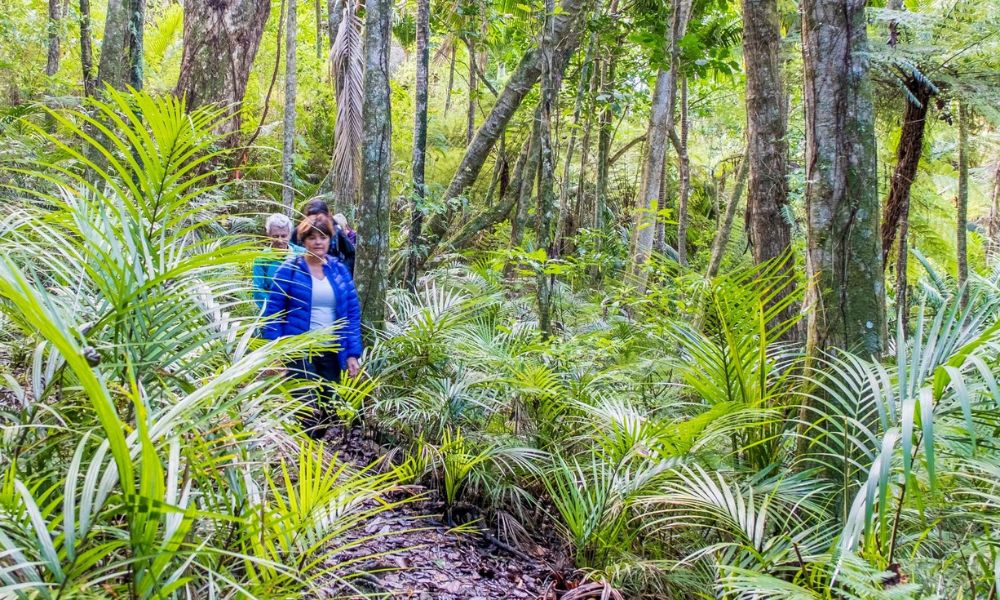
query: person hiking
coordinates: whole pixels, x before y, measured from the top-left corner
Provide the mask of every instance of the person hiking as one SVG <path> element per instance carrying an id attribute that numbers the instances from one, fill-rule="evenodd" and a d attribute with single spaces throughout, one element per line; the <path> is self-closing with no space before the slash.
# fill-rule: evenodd
<path id="1" fill-rule="evenodd" d="M 267 246 L 260 256 L 254 259 L 252 267 L 252 277 L 253 297 L 259 311 L 263 309 L 268 293 L 271 289 L 273 277 L 278 268 L 289 255 L 301 255 L 305 250 L 300 246 L 289 243 L 292 230 L 291 220 L 284 214 L 276 213 L 270 215 L 265 222 L 265 234 L 267 238 Z"/>
<path id="2" fill-rule="evenodd" d="M 355 246 L 341 229 L 334 222 L 334 235 L 331 239 L 329 254 L 344 263 L 353 278 L 355 261 Z M 330 220 L 331 216 L 328 205 L 321 199 L 313 197 L 304 207 L 302 212 L 306 217 L 323 214 Z M 290 242 L 298 244 L 297 232 L 293 232 Z"/>
<path id="3" fill-rule="evenodd" d="M 288 367 L 290 376 L 318 383 L 309 396 L 300 395 L 307 405 L 307 412 L 300 420 L 309 436 L 321 440 L 329 427 L 329 417 L 326 405 L 335 392 L 331 384 L 339 382 L 342 371 L 355 378 L 360 371 L 360 358 L 362 351 L 360 305 L 353 281 L 345 265 L 327 253 L 335 231 L 332 220 L 324 213 L 305 217 L 296 229 L 297 238 L 302 241 L 305 251 L 303 255 L 290 257 L 276 271 L 264 310 L 265 323 L 262 333 L 263 338 L 270 340 L 328 328 L 340 321 L 341 325 L 330 338 L 306 357 L 292 362 Z"/>

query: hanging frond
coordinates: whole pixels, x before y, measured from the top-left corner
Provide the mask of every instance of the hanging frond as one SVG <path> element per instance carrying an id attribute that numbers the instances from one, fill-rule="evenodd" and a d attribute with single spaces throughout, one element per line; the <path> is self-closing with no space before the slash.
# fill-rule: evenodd
<path id="1" fill-rule="evenodd" d="M 332 172 L 335 179 L 333 187 L 336 197 L 346 206 L 354 206 L 360 198 L 361 178 L 360 166 L 363 125 L 362 114 L 364 100 L 364 63 L 362 29 L 362 21 L 358 13 L 361 7 L 358 0 L 345 0 L 344 12 L 330 55 L 331 78 L 334 82 L 336 93 L 337 112 Z"/>

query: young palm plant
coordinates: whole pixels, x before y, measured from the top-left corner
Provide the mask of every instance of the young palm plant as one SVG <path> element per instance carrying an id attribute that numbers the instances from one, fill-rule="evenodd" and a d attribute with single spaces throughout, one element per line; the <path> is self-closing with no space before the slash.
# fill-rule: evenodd
<path id="1" fill-rule="evenodd" d="M 306 335 L 261 345 L 254 337 L 257 319 L 233 317 L 250 298 L 238 268 L 253 256 L 243 242 L 217 234 L 223 174 L 209 168 L 220 156 L 214 126 L 223 113 L 209 108 L 187 112 L 181 100 L 107 91 L 106 101 L 94 103 L 90 111 L 51 114 L 69 140 L 39 131 L 38 135 L 62 155 L 59 160 L 34 159 L 4 164 L 23 184 L 9 190 L 18 197 L 8 205 L 0 268 L 0 313 L 36 346 L 30 394 L 21 390 L 21 409 L 14 419 L 0 418 L 0 554 L 0 596 L 21 598 L 105 594 L 138 598 L 223 595 L 234 590 L 247 597 L 301 594 L 324 577 L 350 578 L 350 564 L 309 572 L 302 569 L 333 552 L 343 531 L 330 523 L 350 523 L 382 505 L 365 503 L 393 485 L 385 478 L 350 473 L 285 431 L 292 403 L 282 383 L 260 376 L 267 367 L 305 352 L 319 340 Z M 297 464 L 297 476 L 287 476 L 289 463 Z"/>

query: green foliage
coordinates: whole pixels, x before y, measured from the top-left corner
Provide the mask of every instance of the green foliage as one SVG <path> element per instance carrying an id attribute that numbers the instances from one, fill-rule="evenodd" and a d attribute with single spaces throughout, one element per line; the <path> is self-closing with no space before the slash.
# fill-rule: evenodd
<path id="1" fill-rule="evenodd" d="M 287 432 L 289 397 L 276 380 L 260 377 L 267 366 L 299 355 L 317 341 L 309 336 L 265 344 L 253 341 L 258 319 L 232 316 L 248 299 L 239 269 L 256 255 L 240 240 L 219 234 L 221 172 L 208 168 L 218 158 L 217 109 L 186 112 L 180 100 L 107 91 L 107 101 L 94 103 L 87 112 L 50 113 L 65 137 L 37 132 L 62 155 L 61 161 L 30 157 L 3 165 L 5 174 L 17 174 L 4 215 L 8 228 L 0 264 L 0 313 L 34 345 L 29 388 L 18 385 L 17 404 L 0 417 L 0 547 L 4 557 L 0 595 L 22 598 L 108 593 L 143 598 L 218 594 L 234 588 L 247 597 L 296 596 L 323 582 L 346 581 L 356 573 L 337 559 L 338 540 L 351 526 L 385 506 L 370 503 L 393 485 L 391 478 L 354 472 Z"/>

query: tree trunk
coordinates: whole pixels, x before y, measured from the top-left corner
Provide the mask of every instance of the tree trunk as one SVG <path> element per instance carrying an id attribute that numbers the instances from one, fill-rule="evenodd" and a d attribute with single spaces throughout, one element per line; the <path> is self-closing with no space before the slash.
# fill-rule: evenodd
<path id="1" fill-rule="evenodd" d="M 417 259 L 423 216 L 423 201 L 425 197 L 425 165 L 427 126 L 429 53 L 428 49 L 430 0 L 418 0 L 417 5 L 416 34 L 416 82 L 412 160 L 412 177 L 411 220 L 409 232 L 409 248 L 405 276 L 405 280 L 412 291 L 416 289 Z"/>
<path id="2" fill-rule="evenodd" d="M 791 242 L 791 229 L 783 212 L 788 202 L 787 177 L 787 107 L 781 67 L 781 39 L 779 18 L 776 0 L 743 0 L 744 30 L 743 40 L 746 75 L 746 97 L 750 162 L 747 197 L 746 226 L 755 265 L 779 256 L 787 250 Z"/>
<path id="3" fill-rule="evenodd" d="M 59 68 L 60 58 L 60 31 L 62 16 L 62 0 L 49 0 L 48 7 L 48 13 L 49 17 L 48 26 L 48 49 L 46 69 L 46 75 L 52 76 L 56 74 Z"/>
<path id="4" fill-rule="evenodd" d="M 911 77 L 906 83 L 907 88 L 919 104 L 915 104 L 911 99 L 907 99 L 899 142 L 896 153 L 897 163 L 890 184 L 890 189 L 885 209 L 884 219 L 881 226 L 881 236 L 884 267 L 895 240 L 897 230 L 902 226 L 908 215 L 911 187 L 916 176 L 922 152 L 924 130 L 932 90 Z M 900 248 L 906 248 L 903 243 Z"/>
<path id="5" fill-rule="evenodd" d="M 686 31 L 691 5 L 690 0 L 671 0 L 671 26 L 665 29 L 665 45 L 669 53 L 669 69 L 660 68 L 654 90 L 647 137 L 647 147 L 643 162 L 642 181 L 639 190 L 639 208 L 636 214 L 633 234 L 632 273 L 640 292 L 645 290 L 646 274 L 644 266 L 650 255 L 653 244 L 657 214 L 656 206 L 663 183 L 662 176 L 668 137 L 673 127 L 673 109 L 676 86 L 676 61 L 679 54 L 679 41 Z"/>
<path id="6" fill-rule="evenodd" d="M 123 90 L 130 85 L 137 90 L 142 88 L 143 29 L 146 7 L 146 0 L 109 0 L 105 25 L 96 87 L 99 91 L 106 83 L 116 89 Z"/>
<path id="7" fill-rule="evenodd" d="M 986 255 L 988 262 L 996 255 L 998 248 L 1000 233 L 1000 159 L 998 159 L 993 178 L 992 198 L 988 226 Z"/>
<path id="8" fill-rule="evenodd" d="M 863 355 L 881 354 L 883 347 L 884 311 L 884 285 L 882 276 L 873 106 L 867 72 L 867 39 L 863 0 L 802 0 L 802 28 L 806 122 L 806 196 L 808 220 L 807 269 L 812 310 L 809 315 L 807 351 L 812 355 L 837 348 L 853 350 Z"/>
<path id="9" fill-rule="evenodd" d="M 429 249 L 443 237 L 454 213 L 450 200 L 462 195 L 477 177 L 497 140 L 524 98 L 537 82 L 542 69 L 541 58 L 535 48 L 526 52 L 497 99 L 490 113 L 475 135 L 445 193 L 446 209 L 444 213 L 436 215 L 428 222 L 427 240 Z M 580 16 L 584 0 L 564 0 L 552 26 L 544 32 L 542 44 L 554 49 L 552 73 L 561 73 L 570 57 L 576 51 L 582 29 Z"/>
<path id="10" fill-rule="evenodd" d="M 788 117 L 787 97 L 782 70 L 782 43 L 777 0 L 743 0 L 744 32 L 743 38 L 746 75 L 746 98 L 749 154 L 749 166 L 746 217 L 746 229 L 754 261 L 758 265 L 783 255 L 791 247 L 791 226 L 786 215 L 788 202 L 787 167 L 787 125 Z M 793 291 L 794 277 L 791 270 L 795 264 L 787 260 L 783 270 L 790 282 L 784 291 L 771 299 L 770 304 L 778 302 Z M 798 307 L 791 304 L 775 319 L 782 323 L 793 317 Z M 783 337 L 787 340 L 797 339 L 799 329 L 788 328 Z"/>
<path id="11" fill-rule="evenodd" d="M 968 280 L 967 231 L 967 223 L 969 162 L 968 155 L 968 133 L 969 117 L 967 105 L 960 100 L 958 104 L 959 138 L 959 170 L 957 208 L 956 239 L 958 284 L 961 304 L 963 308 L 967 305 L 968 294 L 965 288 Z"/>
<path id="12" fill-rule="evenodd" d="M 570 210 L 569 201 L 569 193 L 570 171 L 576 143 L 584 100 L 588 82 L 590 65 L 596 40 L 596 33 L 592 33 L 585 54 L 579 75 L 577 94 L 575 102 L 572 127 L 566 153 L 563 170 L 562 185 L 559 196 L 559 209 L 555 243 L 556 255 L 561 255 L 562 240 L 569 235 L 568 224 Z M 580 197 L 579 190 L 576 197 Z"/>
<path id="13" fill-rule="evenodd" d="M 607 105 L 601 113 L 599 120 L 598 138 L 597 173 L 593 206 L 592 227 L 600 231 L 604 226 L 604 214 L 606 209 L 608 180 L 610 163 L 609 158 L 613 133 L 612 119 L 613 115 L 611 106 Z M 609 58 L 602 71 L 600 96 L 608 99 L 613 88 L 616 68 L 617 54 L 614 49 L 611 49 Z"/>
<path id="14" fill-rule="evenodd" d="M 468 99 L 466 121 L 466 148 L 471 144 L 475 130 L 475 108 L 478 91 L 475 47 L 474 43 L 471 37 L 466 37 L 465 41 L 467 49 L 468 73 Z"/>
<path id="15" fill-rule="evenodd" d="M 315 49 L 317 62 L 322 59 L 323 47 L 323 34 L 322 21 L 321 0 L 314 0 L 314 6 L 316 29 Z"/>
<path id="16" fill-rule="evenodd" d="M 594 212 L 588 200 L 589 196 L 586 191 L 587 173 L 590 162 L 591 136 L 594 119 L 594 110 L 597 87 L 599 82 L 600 63 L 592 64 L 587 101 L 587 107 L 581 149 L 581 155 L 577 191 L 574 209 L 574 216 L 572 228 L 568 235 L 573 237 L 582 227 L 593 226 L 590 216 Z"/>
<path id="17" fill-rule="evenodd" d="M 457 53 L 457 45 L 455 44 L 453 39 L 452 43 L 450 63 L 449 70 L 449 74 L 446 93 L 445 106 L 445 114 L 449 113 L 454 82 L 454 77 Z"/>
<path id="18" fill-rule="evenodd" d="M 81 62 L 84 90 L 85 97 L 93 97 L 96 91 L 96 84 L 94 71 L 92 43 L 90 30 L 91 22 L 90 0 L 79 0 L 79 11 Z"/>
<path id="19" fill-rule="evenodd" d="M 521 183 L 524 177 L 533 175 L 526 174 L 526 164 L 533 145 L 530 141 L 534 138 L 530 137 L 525 141 L 519 154 L 510 183 L 497 204 L 469 220 L 461 227 L 457 233 L 448 240 L 449 245 L 456 248 L 464 247 L 475 235 L 489 229 L 507 217 L 518 202 L 521 195 Z"/>
<path id="20" fill-rule="evenodd" d="M 536 246 L 540 249 L 545 249 L 547 258 L 551 259 L 557 256 L 555 244 L 556 206 L 554 174 L 555 169 L 551 130 L 553 111 L 557 101 L 562 79 L 562 72 L 552 69 L 554 48 L 546 44 L 546 39 L 553 40 L 550 31 L 548 36 L 543 35 L 539 46 L 542 59 L 541 86 L 541 98 L 538 124 L 540 151 L 538 200 L 536 210 Z M 547 274 L 543 271 L 536 276 L 536 295 L 539 319 L 539 327 L 544 338 L 552 337 L 552 297 L 554 275 Z M 551 30 L 553 24 L 554 0 L 545 0 L 545 28 Z"/>
<path id="21" fill-rule="evenodd" d="M 288 214 L 294 214 L 295 187 L 294 164 L 294 153 L 296 110 L 297 82 L 296 55 L 297 33 L 297 4 L 295 0 L 287 1 L 286 14 L 286 46 L 285 97 L 283 131 L 282 176 L 283 183 L 282 198 Z"/>
<path id="22" fill-rule="evenodd" d="M 678 210 L 678 236 L 677 247 L 678 261 L 682 266 L 687 266 L 687 245 L 688 201 L 690 193 L 690 160 L 688 152 L 688 142 L 689 120 L 688 107 L 687 80 L 685 76 L 681 81 L 681 93 L 680 97 L 681 107 L 680 113 L 681 121 L 681 130 L 679 142 L 677 148 L 680 180 L 679 187 Z M 672 69 L 677 70 L 676 64 Z"/>
<path id="23" fill-rule="evenodd" d="M 174 94 L 185 99 L 188 111 L 204 105 L 213 104 L 228 108 L 229 118 L 221 125 L 219 133 L 231 134 L 226 143 L 234 146 L 239 143 L 242 107 L 251 68 L 256 55 L 270 10 L 270 2 L 266 0 L 186 0 L 184 7 L 183 51 L 179 76 Z"/>
<path id="24" fill-rule="evenodd" d="M 358 218 L 357 285 L 363 320 L 373 328 L 380 328 L 384 320 L 389 252 L 390 223 L 389 206 L 391 155 L 391 114 L 389 76 L 389 49 L 391 37 L 392 0 L 369 0 L 366 4 L 364 97 L 362 161 L 362 199 Z"/>
<path id="25" fill-rule="evenodd" d="M 536 182 L 540 155 L 539 129 L 540 107 L 535 109 L 533 123 L 528 144 L 527 156 L 518 188 L 518 197 L 516 209 L 511 225 L 510 248 L 514 249 L 521 245 L 524 230 L 527 226 L 529 210 Z M 509 277 L 510 271 L 510 264 L 505 272 Z"/>
<path id="26" fill-rule="evenodd" d="M 748 179 L 750 161 L 749 144 L 744 153 L 739 166 L 735 183 L 723 220 L 719 225 L 717 233 L 713 241 L 709 263 L 706 275 L 708 279 L 714 278 L 718 273 L 731 234 L 734 217 Z"/>

